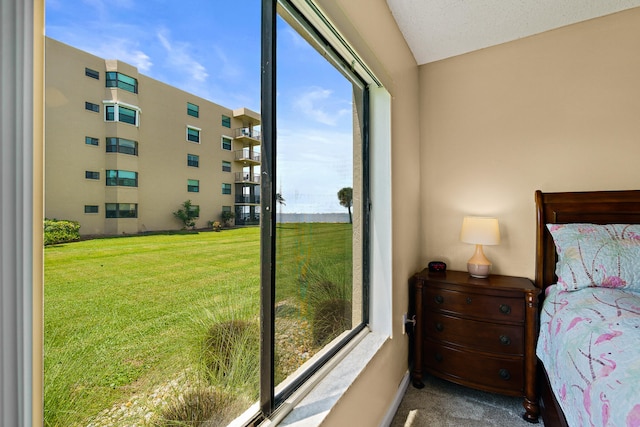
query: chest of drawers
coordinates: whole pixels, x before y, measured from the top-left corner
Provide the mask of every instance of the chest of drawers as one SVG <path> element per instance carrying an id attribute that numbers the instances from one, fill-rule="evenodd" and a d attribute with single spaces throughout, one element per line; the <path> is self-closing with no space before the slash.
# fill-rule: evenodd
<path id="1" fill-rule="evenodd" d="M 416 320 L 413 342 L 413 361 L 412 378 L 414 386 L 422 387 L 422 377 L 425 372 L 462 385 L 486 391 L 524 397 L 525 419 L 536 422 L 539 413 L 535 383 L 536 366 L 535 345 L 537 337 L 537 302 L 539 291 L 529 279 L 508 276 L 492 275 L 485 279 L 472 278 L 467 272 L 448 271 L 444 273 L 430 273 L 425 270 L 413 276 L 410 282 L 411 290 L 411 308 Z"/>

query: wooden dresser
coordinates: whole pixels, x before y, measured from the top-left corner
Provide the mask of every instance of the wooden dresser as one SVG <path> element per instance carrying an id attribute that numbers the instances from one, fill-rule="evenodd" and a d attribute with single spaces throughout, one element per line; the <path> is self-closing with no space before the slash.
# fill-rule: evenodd
<path id="1" fill-rule="evenodd" d="M 537 301 L 540 292 L 529 279 L 509 276 L 492 275 L 485 279 L 472 278 L 467 272 L 451 271 L 440 273 L 430 273 L 425 269 L 410 279 L 411 311 L 416 320 L 413 343 L 413 361 L 412 378 L 414 386 L 423 388 L 422 376 L 425 372 L 462 385 L 490 392 L 524 397 L 525 420 L 537 423 L 539 411 L 535 380 L 536 376 L 535 348 L 537 336 L 538 314 Z"/>

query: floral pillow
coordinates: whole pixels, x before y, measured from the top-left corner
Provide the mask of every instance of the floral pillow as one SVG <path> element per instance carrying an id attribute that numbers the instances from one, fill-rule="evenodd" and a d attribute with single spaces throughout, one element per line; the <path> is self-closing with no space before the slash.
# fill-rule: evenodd
<path id="1" fill-rule="evenodd" d="M 601 225 L 573 223 L 575 224 L 546 224 L 554 240 L 558 257 L 556 272 L 559 287 L 568 291 L 591 287 L 625 288 L 631 290 L 640 291 L 640 224 L 619 224 Z"/>

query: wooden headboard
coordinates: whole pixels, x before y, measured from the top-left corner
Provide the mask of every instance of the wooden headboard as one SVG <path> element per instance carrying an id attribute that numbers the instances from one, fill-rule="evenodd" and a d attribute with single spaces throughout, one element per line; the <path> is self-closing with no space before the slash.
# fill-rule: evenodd
<path id="1" fill-rule="evenodd" d="M 543 289 L 556 282 L 555 272 L 556 258 L 555 248 L 552 237 L 546 228 L 546 224 L 553 223 L 631 224 L 640 222 L 640 190 L 617 191 L 575 192 L 545 193 L 538 190 L 535 195 L 537 219 L 536 236 L 536 262 L 535 283 L 536 287 Z"/>

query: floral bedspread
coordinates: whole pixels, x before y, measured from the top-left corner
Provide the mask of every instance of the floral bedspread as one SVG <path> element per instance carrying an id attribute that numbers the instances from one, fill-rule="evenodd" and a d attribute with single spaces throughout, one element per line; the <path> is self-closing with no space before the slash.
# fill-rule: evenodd
<path id="1" fill-rule="evenodd" d="M 548 288 L 541 315 L 541 325 L 537 348 L 537 355 L 545 366 L 554 393 L 564 412 L 570 427 L 587 426 L 640 426 L 640 293 L 622 290 L 596 287 L 572 291 L 563 291 L 553 286 Z"/>

